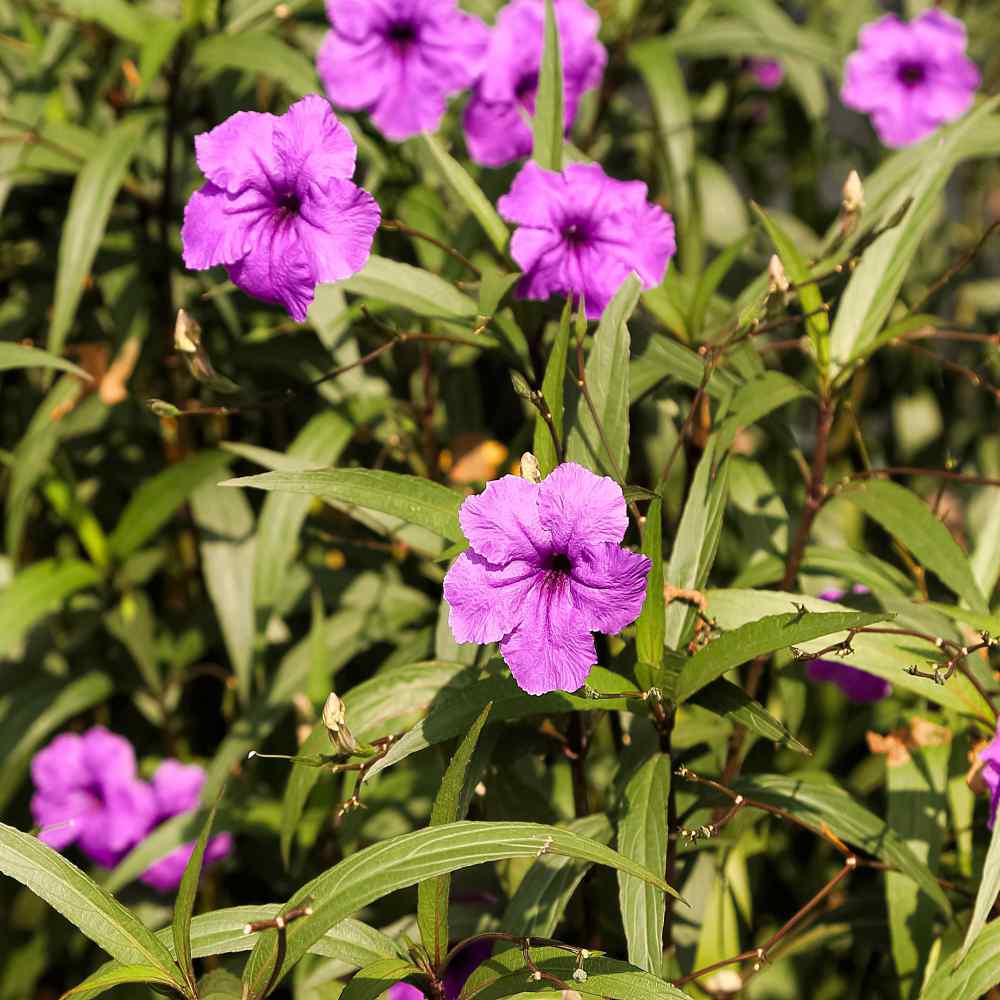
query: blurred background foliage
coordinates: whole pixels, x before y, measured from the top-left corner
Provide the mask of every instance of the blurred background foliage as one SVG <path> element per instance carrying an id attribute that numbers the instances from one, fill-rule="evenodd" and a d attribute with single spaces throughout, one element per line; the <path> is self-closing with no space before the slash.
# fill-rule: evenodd
<path id="1" fill-rule="evenodd" d="M 542 374 L 559 304 L 505 303 L 485 335 L 482 291 L 459 260 L 406 230 L 427 232 L 490 274 L 502 266 L 424 139 L 387 144 L 362 116 L 343 116 L 359 146 L 359 180 L 401 226 L 379 232 L 375 253 L 423 272 L 387 271 L 320 288 L 306 325 L 250 300 L 215 272 L 185 272 L 178 237 L 184 202 L 200 182 L 191 139 L 241 108 L 282 112 L 295 97 L 321 90 L 312 61 L 328 24 L 316 0 L 0 0 L 0 468 L 4 539 L 0 576 L 0 804 L 5 822 L 29 829 L 29 759 L 58 730 L 98 721 L 131 738 L 147 775 L 164 755 L 204 762 L 209 772 L 207 802 L 230 774 L 222 822 L 237 835 L 237 853 L 204 879 L 201 910 L 278 900 L 358 847 L 425 826 L 451 746 L 447 741 L 386 771 L 365 794 L 367 809 L 331 822 L 353 779 L 320 780 L 292 829 L 285 764 L 245 761 L 248 749 L 295 752 L 331 687 L 344 693 L 367 738 L 407 729 L 457 667 L 403 669 L 429 660 L 470 665 L 486 653 L 452 643 L 439 593 L 448 542 L 422 527 L 353 504 L 216 486 L 230 475 L 334 465 L 407 472 L 465 491 L 507 471 L 532 442 L 535 413 L 510 382 L 511 366 Z M 666 466 L 664 548 L 669 553 L 710 425 L 705 400 L 680 438 L 702 375 L 699 346 L 712 342 L 759 281 L 774 247 L 749 205 L 757 201 L 807 260 L 828 254 L 847 173 L 879 174 L 868 232 L 927 151 L 886 152 L 864 119 L 838 103 L 839 74 L 860 26 L 886 9 L 872 0 L 776 4 L 769 0 L 598 0 L 610 60 L 602 89 L 587 96 L 571 141 L 618 178 L 641 178 L 677 221 L 679 252 L 662 287 L 644 293 L 631 325 L 629 483 L 653 486 Z M 878 705 L 854 707 L 829 686 L 810 686 L 787 652 L 764 690 L 764 705 L 814 756 L 758 738 L 748 752 L 745 774 L 828 773 L 956 883 L 965 910 L 986 850 L 985 807 L 964 786 L 971 747 L 990 732 L 935 689 L 911 680 Z M 1000 336 L 893 343 L 865 360 L 850 381 L 830 439 L 830 480 L 863 466 L 950 468 L 999 477 Z M 733 955 L 774 931 L 836 872 L 840 860 L 824 839 L 746 811 L 719 838 L 682 847 L 676 883 L 692 906 L 675 908 L 670 976 Z M 471 817 L 577 823 L 589 835 L 609 843 L 626 780 L 657 742 L 642 714 L 554 713 L 498 725 Z M 743 343 L 712 379 L 760 377 L 767 368 L 803 380 L 803 393 L 734 433 L 712 587 L 776 587 L 803 498 L 801 466 L 812 452 L 814 371 L 808 352 Z M 916 997 L 927 961 L 960 942 L 964 925 L 917 906 L 894 912 L 882 872 L 860 870 L 743 994 L 757 998 Z M 986 241 L 943 288 L 938 282 L 1000 217 L 1000 119 L 990 114 L 966 140 L 942 197 L 934 199 L 892 318 L 916 303 L 948 329 L 992 335 L 1000 312 L 1000 242 Z M 454 879 L 453 938 L 500 926 L 626 952 L 613 872 L 568 865 L 538 906 L 519 894 L 530 860 L 463 871 Z M 800 582 L 806 595 L 859 582 L 874 592 L 850 603 L 894 611 L 913 628 L 962 641 L 961 625 L 922 600 L 953 601 L 880 526 L 838 497 L 817 517 Z M 100 952 L 27 890 L 6 879 L 0 885 L 0 997 L 56 996 L 96 968 Z M 995 488 L 906 475 L 962 546 L 990 607 L 1000 566 L 1000 509 Z M 673 740 L 674 763 L 719 774 L 734 723 L 694 704 L 682 708 Z M 895 774 L 865 740 L 927 717 L 948 728 L 947 749 L 929 747 Z M 947 5 L 965 19 L 986 95 L 1000 78 L 1000 22 L 991 1 Z M 239 392 L 231 398 L 194 377 L 173 345 L 179 307 L 200 323 L 206 355 Z M 312 955 L 286 984 L 299 998 L 337 996 L 350 966 Z M 122 871 L 96 874 L 154 927 L 169 919 L 169 903 Z M 456 101 L 438 135 L 495 204 L 516 171 L 478 169 L 464 158 Z M 415 936 L 415 890 L 392 895 L 358 916 L 394 936 Z M 711 612 L 724 629 L 785 606 L 724 596 Z M 1 352 L 12 343 L 42 348 L 78 367 L 20 367 Z M 420 330 L 467 342 L 404 342 L 335 378 L 395 332 Z M 781 59 L 786 82 L 765 92 L 746 69 L 750 56 Z M 678 779 L 677 812 L 691 826 L 712 814 Z M 604 645 L 602 663 L 631 673 L 634 647 L 615 638 Z M 729 266 L 704 298 L 704 269 L 726 251 Z M 588 746 L 584 792 L 573 786 L 582 725 Z M 462 6 L 491 19 L 499 3 L 471 0 Z M 465 291 L 453 301 L 423 271 Z M 827 302 L 842 292 L 847 274 L 823 286 Z M 903 919 L 912 955 L 891 928 Z"/>

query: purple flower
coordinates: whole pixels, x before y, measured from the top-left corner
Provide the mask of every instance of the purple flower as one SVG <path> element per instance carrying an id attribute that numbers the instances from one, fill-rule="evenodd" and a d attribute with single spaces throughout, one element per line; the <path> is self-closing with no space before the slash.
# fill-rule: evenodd
<path id="1" fill-rule="evenodd" d="M 499 213 L 521 227 L 511 237 L 511 255 L 525 273 L 517 288 L 518 297 L 543 300 L 555 293 L 584 297 L 588 317 L 597 319 L 629 273 L 636 271 L 646 289 L 660 284 L 676 247 L 672 217 L 657 205 L 647 202 L 647 186 L 641 181 L 621 182 L 608 177 L 599 164 L 570 164 L 561 172 L 547 171 L 530 161 L 517 173 L 510 192 L 498 200 Z"/>
<path id="2" fill-rule="evenodd" d="M 167 759 L 162 762 L 153 777 L 152 787 L 157 809 L 156 823 L 196 808 L 206 776 L 204 770 L 196 765 L 185 765 L 174 759 Z M 176 848 L 145 871 L 139 878 L 145 883 L 163 893 L 177 888 L 195 847 L 195 841 Z M 228 833 L 221 833 L 209 838 L 203 861 L 204 866 L 226 857 L 232 851 L 232 836 Z"/>
<path id="3" fill-rule="evenodd" d="M 992 741 L 981 750 L 978 756 L 983 765 L 980 774 L 988 789 L 991 797 L 990 808 L 990 816 L 988 822 L 988 828 L 992 830 L 995 824 L 1000 803 L 1000 722 L 998 723 L 997 733 Z"/>
<path id="4" fill-rule="evenodd" d="M 865 703 L 879 701 L 891 694 L 891 684 L 886 680 L 844 663 L 836 660 L 812 659 L 807 664 L 807 675 L 810 680 L 816 682 L 826 681 L 836 684 L 850 701 L 858 703 Z M 823 592 L 820 596 L 823 600 L 836 602 L 845 596 L 845 592 L 837 588 Z M 852 592 L 860 594 L 868 593 L 867 588 L 857 585 L 852 588 Z"/>
<path id="5" fill-rule="evenodd" d="M 779 87 L 784 78 L 784 68 L 778 60 L 761 58 L 750 58 L 748 62 L 748 69 L 760 87 L 767 90 L 773 90 Z"/>
<path id="6" fill-rule="evenodd" d="M 925 12 L 908 24 L 892 13 L 862 27 L 859 35 L 859 48 L 847 59 L 841 97 L 847 106 L 871 115 L 875 129 L 884 144 L 895 147 L 912 144 L 932 133 L 942 124 L 961 117 L 972 104 L 980 79 L 976 65 L 965 55 L 966 33 L 963 23 L 940 10 L 934 9 Z"/>
<path id="7" fill-rule="evenodd" d="M 454 562 L 444 581 L 444 595 L 450 606 L 449 624 L 456 642 L 500 643 L 500 650 L 519 687 L 530 695 L 556 690 L 575 691 L 583 684 L 597 657 L 592 632 L 618 633 L 640 615 L 651 560 L 618 547 L 627 529 L 626 504 L 620 487 L 609 478 L 601 477 L 574 463 L 564 463 L 539 485 L 511 475 L 489 483 L 483 494 L 467 498 L 460 509 L 460 523 L 471 547 Z"/>
<path id="8" fill-rule="evenodd" d="M 531 154 L 533 140 L 530 120 L 533 116 L 544 44 L 544 0 L 514 0 L 500 11 L 491 37 L 484 71 L 465 110 L 463 122 L 470 157 L 480 164 L 494 168 Z M 563 66 L 565 125 L 567 133 L 572 127 L 582 95 L 600 84 L 607 58 L 605 49 L 597 40 L 600 16 L 582 0 L 556 0 L 555 7 Z"/>
<path id="9" fill-rule="evenodd" d="M 462 949 L 456 957 L 449 962 L 443 979 L 444 993 L 444 1000 L 458 1000 L 464 985 L 473 971 L 492 954 L 492 941 L 475 941 Z M 402 982 L 392 985 L 387 994 L 387 1000 L 425 1000 L 425 993 L 415 986 Z"/>
<path id="10" fill-rule="evenodd" d="M 313 94 L 293 104 L 283 116 L 239 111 L 217 127 L 195 138 L 197 163 L 209 180 L 192 195 L 185 209 L 182 235 L 185 265 L 196 270 L 223 264 L 234 284 L 261 301 L 283 305 L 297 322 L 304 321 L 317 284 L 341 280 L 359 271 L 366 263 L 381 214 L 373 197 L 352 183 L 357 147 L 324 99 Z"/>
<path id="11" fill-rule="evenodd" d="M 60 852 L 75 843 L 87 856 L 104 867 L 113 867 L 145 836 L 156 820 L 156 807 L 152 790 L 137 778 L 135 755 L 127 740 L 97 725 L 83 734 L 67 733 L 57 736 L 32 759 L 31 770 L 36 791 L 30 803 L 35 823 L 42 827 L 39 839 Z"/>
<path id="12" fill-rule="evenodd" d="M 456 0 L 327 0 L 326 7 L 332 27 L 319 52 L 317 69 L 332 103 L 351 110 L 369 109 L 373 122 L 388 139 L 399 141 L 424 131 L 436 131 L 444 114 L 448 97 L 470 86 L 480 74 L 488 45 L 489 30 L 481 20 L 458 9 Z"/>

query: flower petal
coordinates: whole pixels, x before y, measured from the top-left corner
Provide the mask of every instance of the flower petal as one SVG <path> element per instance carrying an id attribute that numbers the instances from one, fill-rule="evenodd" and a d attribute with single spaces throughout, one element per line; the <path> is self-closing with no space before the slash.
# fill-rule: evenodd
<path id="1" fill-rule="evenodd" d="M 331 102 L 341 107 L 353 110 L 360 110 L 375 103 L 383 91 L 388 72 L 387 63 L 392 56 L 378 36 L 346 37 L 339 29 L 328 32 L 317 57 L 317 70 Z"/>
<path id="2" fill-rule="evenodd" d="M 652 564 L 648 557 L 625 550 L 615 544 L 606 542 L 598 545 L 587 545 L 580 549 L 574 559 L 570 576 L 570 592 L 574 606 L 578 609 L 581 619 L 589 628 L 610 634 L 618 633 L 638 618 L 646 596 L 646 581 Z"/>
<path id="3" fill-rule="evenodd" d="M 193 809 L 197 807 L 206 776 L 204 769 L 197 765 L 186 765 L 175 759 L 166 759 L 159 766 L 152 779 L 151 783 L 155 798 L 159 821 Z"/>
<path id="4" fill-rule="evenodd" d="M 84 760 L 82 738 L 77 733 L 64 733 L 57 736 L 45 747 L 36 753 L 31 763 L 31 773 L 34 786 L 41 795 L 51 798 L 58 798 L 72 790 L 85 787 L 91 783 L 91 778 Z"/>
<path id="5" fill-rule="evenodd" d="M 127 785 L 135 781 L 137 771 L 135 754 L 131 743 L 123 737 L 113 733 L 100 726 L 94 726 L 82 736 L 82 753 L 84 764 L 93 782 L 101 788 L 106 796 L 109 789 L 119 785 Z"/>
<path id="6" fill-rule="evenodd" d="M 31 811 L 35 824 L 42 828 L 38 838 L 57 851 L 62 851 L 77 840 L 91 815 L 100 813 L 101 807 L 99 800 L 93 794 L 80 790 L 75 790 L 62 795 L 51 796 L 41 792 L 34 795 L 31 801 Z"/>
<path id="7" fill-rule="evenodd" d="M 518 619 L 520 605 L 534 578 L 541 572 L 536 565 L 518 560 L 501 565 L 492 564 L 473 552 L 467 551 L 459 556 L 446 574 L 443 587 L 445 598 L 450 607 L 449 624 L 456 642 L 492 643 L 498 641 L 511 631 Z"/>
<path id="8" fill-rule="evenodd" d="M 283 172 L 285 185 L 302 193 L 312 183 L 323 187 L 331 178 L 349 179 L 353 176 L 356 162 L 357 148 L 347 128 L 339 121 L 326 99 L 317 95 L 309 95 L 291 105 L 286 113 L 278 119 L 274 129 L 274 149 Z"/>
<path id="9" fill-rule="evenodd" d="M 360 271 L 370 255 L 373 239 L 381 219 L 378 203 L 371 195 L 348 180 L 330 179 L 324 189 L 314 184 L 307 196 L 303 198 L 294 229 L 310 256 L 314 281 L 322 283 L 342 280 Z"/>
<path id="10" fill-rule="evenodd" d="M 580 624 L 570 596 L 569 578 L 563 574 L 547 573 L 537 575 L 521 604 L 521 619 L 516 629 L 501 642 L 500 649 L 518 686 L 528 694 L 539 695 L 556 690 L 575 691 L 582 686 L 596 660 L 596 651 L 592 634 Z"/>
<path id="11" fill-rule="evenodd" d="M 611 478 L 598 476 L 576 463 L 562 463 L 539 486 L 538 513 L 539 520 L 551 537 L 554 550 L 568 554 L 572 558 L 586 546 L 603 542 L 620 543 L 628 526 L 625 500 L 621 488 Z"/>
<path id="12" fill-rule="evenodd" d="M 280 182 L 281 168 L 273 141 L 277 117 L 271 114 L 254 112 L 238 112 L 208 132 L 195 136 L 196 161 L 206 177 L 219 187 L 236 194 L 251 186 L 264 190 L 274 189 Z"/>
<path id="13" fill-rule="evenodd" d="M 240 260 L 253 246 L 255 228 L 274 212 L 274 203 L 263 193 L 250 187 L 234 196 L 210 181 L 192 195 L 185 208 L 182 229 L 183 259 L 188 268 L 200 270 L 223 264 L 231 264 Z"/>
<path id="14" fill-rule="evenodd" d="M 831 660 L 814 659 L 809 661 L 807 668 L 807 676 L 814 682 L 826 681 L 836 684 L 850 701 L 858 703 L 865 703 L 878 701 L 890 695 L 892 690 L 891 684 L 883 678 L 868 673 L 851 665 Z"/>
<path id="15" fill-rule="evenodd" d="M 508 221 L 524 226 L 558 230 L 563 219 L 569 196 L 567 184 L 562 174 L 544 169 L 533 161 L 529 161 L 520 170 L 512 183 L 510 191 L 499 199 L 497 205 L 499 213 Z"/>
<path id="16" fill-rule="evenodd" d="M 126 853 L 147 835 L 155 824 L 157 812 L 154 794 L 150 786 L 138 779 L 124 784 L 116 784 L 105 792 L 103 808 L 89 815 L 83 820 L 78 846 L 93 860 L 104 867 L 114 867 Z"/>
<path id="17" fill-rule="evenodd" d="M 515 101 L 492 101 L 485 99 L 477 88 L 470 97 L 463 114 L 463 126 L 466 142 L 471 159 L 482 166 L 499 167 L 518 159 L 530 155 L 533 142 L 529 118 Z"/>
<path id="18" fill-rule="evenodd" d="M 161 892 L 169 892 L 177 889 L 196 846 L 194 841 L 178 847 L 148 868 L 139 878 L 142 882 Z M 232 848 L 232 836 L 228 833 L 221 833 L 209 839 L 203 860 L 203 868 L 229 854 Z"/>
<path id="19" fill-rule="evenodd" d="M 523 560 L 538 565 L 551 548 L 548 534 L 540 524 L 538 506 L 540 487 L 523 478 L 508 475 L 488 483 L 482 494 L 468 497 L 461 506 L 459 516 L 461 527 L 474 552 L 492 563 L 502 564 L 514 560 Z"/>

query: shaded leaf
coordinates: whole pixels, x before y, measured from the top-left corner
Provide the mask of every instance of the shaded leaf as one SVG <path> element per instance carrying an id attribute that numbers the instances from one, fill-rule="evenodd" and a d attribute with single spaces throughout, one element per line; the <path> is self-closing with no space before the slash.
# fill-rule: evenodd
<path id="1" fill-rule="evenodd" d="M 558 22 L 555 13 L 554 0 L 545 0 L 545 10 L 543 52 L 539 74 L 533 126 L 533 145 L 532 158 L 544 169 L 558 171 L 562 169 L 562 155 L 565 124 L 563 64 Z"/>

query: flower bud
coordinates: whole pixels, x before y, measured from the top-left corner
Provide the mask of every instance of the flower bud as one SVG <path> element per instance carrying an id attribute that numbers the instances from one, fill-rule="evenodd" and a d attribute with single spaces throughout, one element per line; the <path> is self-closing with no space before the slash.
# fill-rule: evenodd
<path id="1" fill-rule="evenodd" d="M 856 170 L 851 170 L 844 184 L 842 191 L 842 208 L 845 214 L 855 214 L 860 213 L 864 206 L 864 192 L 862 182 Z"/>
<path id="2" fill-rule="evenodd" d="M 774 294 L 779 293 L 784 294 L 788 292 L 790 288 L 790 284 L 783 265 L 778 255 L 775 254 L 771 257 L 768 268 L 769 288 L 769 294 Z"/>
<path id="3" fill-rule="evenodd" d="M 343 702 L 335 693 L 331 693 L 326 700 L 322 712 L 322 721 L 327 730 L 331 742 L 337 751 L 346 754 L 353 754 L 358 748 L 357 743 L 346 722 L 346 711 Z"/>
<path id="4" fill-rule="evenodd" d="M 542 482 L 541 470 L 538 461 L 533 454 L 529 452 L 525 452 L 522 456 L 520 462 L 520 469 L 521 477 L 536 485 Z"/>
<path id="5" fill-rule="evenodd" d="M 239 391 L 239 386 L 231 380 L 217 373 L 206 350 L 201 343 L 201 325 L 182 309 L 179 309 L 175 323 L 174 340 L 175 349 L 182 355 L 192 376 L 198 381 L 206 385 L 211 389 L 222 394 L 231 394 Z"/>

